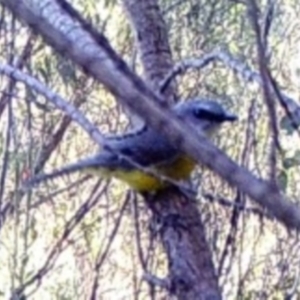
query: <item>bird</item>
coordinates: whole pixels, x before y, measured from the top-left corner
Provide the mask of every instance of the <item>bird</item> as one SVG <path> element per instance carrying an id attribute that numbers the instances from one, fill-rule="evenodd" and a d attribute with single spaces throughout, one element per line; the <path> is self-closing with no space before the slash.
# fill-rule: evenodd
<path id="1" fill-rule="evenodd" d="M 78 171 L 103 178 L 115 178 L 127 183 L 129 187 L 138 192 L 143 193 L 156 192 L 165 188 L 173 182 L 180 182 L 189 178 L 197 163 L 193 158 L 183 152 L 165 138 L 160 132 L 145 124 L 142 128 L 133 132 L 121 135 L 117 135 L 107 138 L 107 143 L 98 153 L 57 170 L 47 174 L 39 174 L 28 180 L 27 185 L 32 186 L 39 184 L 41 182 Z M 215 100 L 204 98 L 197 98 L 178 103 L 171 107 L 174 114 L 190 126 L 199 131 L 210 139 L 218 130 L 224 122 L 232 122 L 237 120 L 237 116 L 229 112 L 219 103 Z"/>

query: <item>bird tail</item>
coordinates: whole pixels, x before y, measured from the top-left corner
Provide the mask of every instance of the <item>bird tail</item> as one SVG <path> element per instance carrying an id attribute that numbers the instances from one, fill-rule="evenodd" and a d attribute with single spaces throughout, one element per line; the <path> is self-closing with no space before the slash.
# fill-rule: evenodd
<path id="1" fill-rule="evenodd" d="M 71 164 L 67 166 L 55 171 L 51 173 L 45 174 L 46 173 L 39 174 L 28 180 L 25 184 L 27 187 L 31 187 L 39 184 L 42 182 L 54 179 L 55 178 L 66 175 L 76 172 L 85 171 L 89 174 L 89 170 L 97 169 L 99 174 L 102 166 L 103 167 L 105 168 L 105 160 L 104 162 L 100 155 L 99 155 L 78 161 L 77 163 Z"/>

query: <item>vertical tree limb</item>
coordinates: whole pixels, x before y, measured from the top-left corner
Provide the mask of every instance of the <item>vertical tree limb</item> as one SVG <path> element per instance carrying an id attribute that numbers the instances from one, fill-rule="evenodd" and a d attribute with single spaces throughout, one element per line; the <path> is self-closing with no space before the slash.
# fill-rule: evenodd
<path id="1" fill-rule="evenodd" d="M 158 232 L 167 256 L 169 269 L 168 288 L 171 293 L 176 295 L 180 299 L 221 299 L 218 282 L 212 260 L 212 256 L 206 239 L 204 227 L 196 203 L 190 199 L 188 200 L 177 190 L 171 189 L 146 200 L 152 212 L 152 222 L 159 228 Z M 165 25 L 156 0 L 123 0 L 124 6 L 127 11 L 135 32 L 137 43 L 144 68 L 145 76 L 153 87 L 158 90 L 161 82 L 172 69 L 172 58 L 168 38 L 166 25 Z M 175 86 L 170 84 L 164 92 L 168 102 L 175 98 Z"/>

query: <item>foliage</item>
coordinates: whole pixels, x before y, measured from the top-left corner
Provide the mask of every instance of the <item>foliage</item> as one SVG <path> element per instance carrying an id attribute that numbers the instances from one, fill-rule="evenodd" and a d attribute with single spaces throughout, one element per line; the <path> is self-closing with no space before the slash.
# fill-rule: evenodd
<path id="1" fill-rule="evenodd" d="M 98 279 L 100 285 L 101 299 L 149 299 L 149 288 L 142 279 L 143 274 L 137 244 L 137 238 L 148 257 L 153 273 L 162 277 L 166 274 L 166 263 L 158 242 L 149 235 L 147 211 L 142 201 L 137 202 L 140 237 L 137 232 L 133 200 L 122 210 L 127 188 L 115 180 L 107 184 L 94 178 L 88 181 L 77 174 L 48 182 L 32 191 L 18 204 L 18 197 L 13 195 L 17 183 L 34 172 L 54 169 L 98 150 L 86 135 L 44 99 L 25 87 L 1 75 L 0 122 L 1 178 L 5 178 L 5 184 L 1 183 L 0 194 L 3 204 L 10 201 L 16 203 L 16 210 L 1 229 L 0 260 L 1 264 L 0 295 L 7 295 L 43 267 L 52 250 L 57 255 L 49 272 L 30 299 L 85 299 L 90 296 L 97 263 L 101 263 Z M 298 298 L 299 242 L 296 234 L 287 232 L 266 213 L 253 205 L 245 196 L 241 195 L 242 208 L 236 228 L 231 221 L 233 205 L 239 194 L 209 171 L 200 166 L 193 179 L 195 184 L 199 184 L 199 203 L 225 299 L 283 299 L 293 291 Z M 239 124 L 233 129 L 224 128 L 216 138 L 216 143 L 236 161 L 260 177 L 269 177 L 272 166 L 270 155 L 272 132 L 269 125 L 268 112 L 259 86 L 246 81 L 224 64 L 217 62 L 198 70 L 191 70 L 177 78 L 180 98 L 194 97 L 199 94 L 217 98 L 240 116 Z M 0 30 L 1 60 L 9 63 L 22 62 L 18 67 L 37 78 L 76 106 L 105 133 L 123 132 L 130 125 L 122 107 L 118 106 L 108 91 L 87 77 L 70 62 L 60 57 L 7 12 L 3 10 Z M 160 5 L 168 31 L 175 64 L 186 58 L 199 58 L 217 48 L 226 48 L 236 59 L 258 71 L 255 37 L 243 1 L 161 0 Z M 270 4 L 274 4 L 274 15 L 267 38 L 270 67 L 281 88 L 295 99 L 299 99 L 299 19 L 300 5 L 296 0 L 260 1 L 260 20 L 262 24 Z M 100 30 L 104 32 L 114 47 L 139 74 L 141 69 L 129 23 L 118 1 L 77 0 L 72 4 Z M 282 149 L 277 152 L 276 178 L 279 186 L 296 201 L 300 197 L 299 180 L 300 153 L 299 148 L 299 132 L 278 102 L 274 101 L 278 118 L 279 138 Z M 71 230 L 67 226 L 85 203 L 89 203 L 90 209 Z M 28 43 L 33 43 L 28 58 L 22 56 Z M 120 220 L 120 225 L 116 234 L 112 234 Z M 158 297 L 163 298 L 163 292 L 158 291 Z M 5 111 L 1 109 L 5 102 Z"/>

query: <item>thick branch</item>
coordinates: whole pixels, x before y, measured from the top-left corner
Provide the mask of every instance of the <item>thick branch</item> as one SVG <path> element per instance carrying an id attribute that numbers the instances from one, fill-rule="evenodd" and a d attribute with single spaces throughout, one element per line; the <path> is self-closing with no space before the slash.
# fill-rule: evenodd
<path id="1" fill-rule="evenodd" d="M 170 46 L 169 47 L 166 25 L 160 13 L 158 4 L 156 0 L 143 0 L 139 1 L 135 0 L 123 0 L 123 3 L 131 21 L 135 32 L 135 36 L 142 62 L 144 66 L 144 72 L 150 84 L 157 88 L 167 73 L 171 69 L 173 65 Z M 175 86 L 170 85 L 163 95 L 173 98 L 175 94 L 174 92 Z"/>

